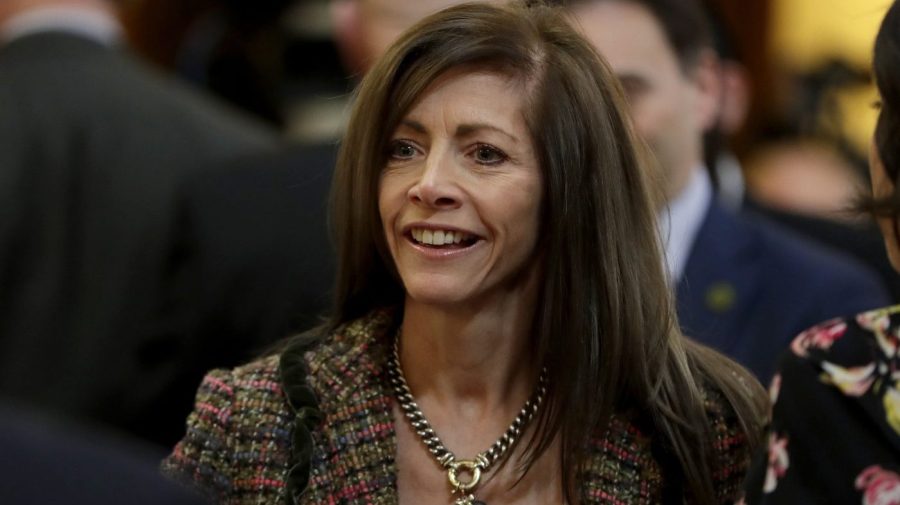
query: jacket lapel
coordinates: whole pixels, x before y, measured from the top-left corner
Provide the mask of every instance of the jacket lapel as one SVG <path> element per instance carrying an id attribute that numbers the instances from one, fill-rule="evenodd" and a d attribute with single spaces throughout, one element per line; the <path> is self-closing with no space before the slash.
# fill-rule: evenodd
<path id="1" fill-rule="evenodd" d="M 677 285 L 676 299 L 679 319 L 684 333 L 698 341 L 726 353 L 734 349 L 754 303 L 754 297 L 758 290 L 759 277 L 761 273 L 758 248 L 753 239 L 755 231 L 713 200 L 695 240 L 683 275 Z"/>
<path id="2" fill-rule="evenodd" d="M 391 409 L 393 401 L 387 386 L 385 368 L 393 318 L 383 311 L 347 325 L 305 356 L 309 372 L 308 380 L 311 387 L 318 395 L 318 405 L 323 417 L 322 429 L 314 431 L 309 485 L 300 503 L 314 504 L 338 502 L 348 504 L 374 504 L 393 505 L 397 503 L 395 454 L 397 445 Z"/>

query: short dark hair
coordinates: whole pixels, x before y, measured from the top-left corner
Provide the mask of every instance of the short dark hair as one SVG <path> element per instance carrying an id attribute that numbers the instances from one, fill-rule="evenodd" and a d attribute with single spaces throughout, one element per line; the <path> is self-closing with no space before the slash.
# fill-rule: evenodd
<path id="1" fill-rule="evenodd" d="M 597 2 L 628 2 L 645 7 L 654 17 L 663 29 L 667 39 L 683 68 L 687 69 L 693 66 L 701 52 L 705 49 L 714 47 L 711 28 L 708 18 L 700 3 L 695 0 L 552 0 L 547 3 L 569 7 L 573 7 L 581 4 Z"/>

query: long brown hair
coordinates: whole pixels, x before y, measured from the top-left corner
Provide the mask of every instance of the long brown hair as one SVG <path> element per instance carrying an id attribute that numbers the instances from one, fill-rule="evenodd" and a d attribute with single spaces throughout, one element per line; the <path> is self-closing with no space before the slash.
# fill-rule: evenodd
<path id="1" fill-rule="evenodd" d="M 635 408 L 651 420 L 664 447 L 675 457 L 696 503 L 714 503 L 712 437 L 703 402 L 705 387 L 722 390 L 744 428 L 751 445 L 755 447 L 764 400 L 760 386 L 737 364 L 681 337 L 663 265 L 648 174 L 627 117 L 622 94 L 614 76 L 589 43 L 571 28 L 562 12 L 542 4 L 499 6 L 468 4 L 447 9 L 422 21 L 403 35 L 362 81 L 339 156 L 332 197 L 332 223 L 340 257 L 333 327 L 359 317 L 375 308 L 400 306 L 405 294 L 385 242 L 377 204 L 379 176 L 386 162 L 386 147 L 396 126 L 430 83 L 449 70 L 461 67 L 486 69 L 527 83 L 526 119 L 541 167 L 544 184 L 541 238 L 545 277 L 533 321 L 532 347 L 549 369 L 552 383 L 524 464 L 524 472 L 558 435 L 561 439 L 561 473 L 569 499 L 575 487 L 574 478 L 585 456 L 585 442 L 618 411 Z"/>

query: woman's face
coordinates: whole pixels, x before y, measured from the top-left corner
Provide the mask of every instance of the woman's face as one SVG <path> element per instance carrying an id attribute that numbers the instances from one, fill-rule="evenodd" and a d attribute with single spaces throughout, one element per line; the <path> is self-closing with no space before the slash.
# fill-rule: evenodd
<path id="1" fill-rule="evenodd" d="M 886 197 L 894 192 L 894 183 L 889 177 L 878 153 L 874 139 L 870 147 L 869 168 L 873 196 L 878 199 Z M 894 270 L 900 272 L 900 238 L 897 234 L 895 223 L 897 219 L 890 217 L 877 217 L 876 219 L 883 236 L 888 257 Z"/>
<path id="2" fill-rule="evenodd" d="M 538 268 L 535 253 L 538 235 L 542 180 L 531 137 L 522 114 L 524 88 L 517 82 L 492 73 L 450 71 L 432 83 L 396 129 L 387 148 L 388 160 L 380 179 L 379 207 L 388 246 L 409 298 L 426 304 L 451 305 L 482 301 L 493 295 L 519 295 L 533 289 Z"/>

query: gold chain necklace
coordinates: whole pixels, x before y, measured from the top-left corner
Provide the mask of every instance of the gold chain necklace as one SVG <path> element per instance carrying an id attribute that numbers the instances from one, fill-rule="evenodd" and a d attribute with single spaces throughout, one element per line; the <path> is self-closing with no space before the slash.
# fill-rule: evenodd
<path id="1" fill-rule="evenodd" d="M 415 401 L 402 372 L 399 355 L 400 330 L 398 330 L 393 347 L 393 357 L 388 363 L 388 371 L 394 391 L 400 406 L 415 432 L 440 465 L 447 470 L 448 479 L 454 494 L 459 495 L 453 505 L 487 505 L 483 502 L 475 499 L 474 492 L 480 481 L 482 474 L 487 472 L 518 440 L 523 430 L 534 417 L 545 397 L 547 389 L 547 368 L 543 367 L 535 390 L 506 431 L 494 444 L 471 460 L 458 460 L 454 454 L 443 445 Z M 468 474 L 468 479 L 461 479 L 462 474 Z"/>

